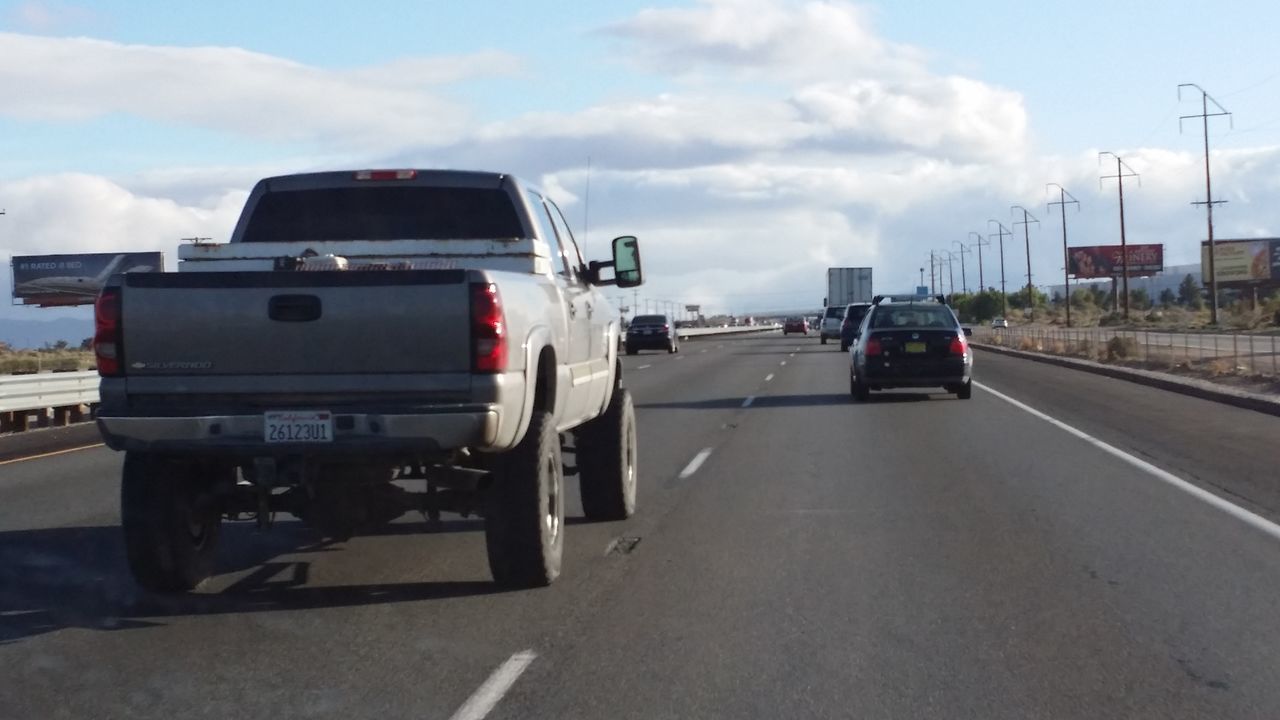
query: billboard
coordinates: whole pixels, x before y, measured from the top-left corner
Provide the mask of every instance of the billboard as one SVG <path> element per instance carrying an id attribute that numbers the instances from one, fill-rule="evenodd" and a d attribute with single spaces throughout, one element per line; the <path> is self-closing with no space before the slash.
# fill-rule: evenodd
<path id="1" fill-rule="evenodd" d="M 91 305 L 104 284 L 113 274 L 127 272 L 159 271 L 163 270 L 163 256 L 158 252 L 138 253 L 103 253 L 30 256 L 16 256 L 12 258 L 13 298 L 23 304 L 45 306 Z"/>
<path id="2" fill-rule="evenodd" d="M 1280 238 L 1242 239 L 1216 240 L 1214 244 L 1215 273 L 1217 282 L 1221 285 L 1239 285 L 1280 284 Z M 1202 277 L 1208 278 L 1208 242 L 1202 242 L 1201 257 Z"/>
<path id="3" fill-rule="evenodd" d="M 1123 272 L 1124 265 L 1121 245 L 1104 245 L 1102 246 L 1086 246 L 1069 248 L 1069 274 L 1077 279 L 1119 277 Z M 1128 273 L 1130 277 L 1155 274 L 1164 270 L 1163 255 L 1163 244 L 1127 244 L 1125 248 L 1128 258 Z"/>

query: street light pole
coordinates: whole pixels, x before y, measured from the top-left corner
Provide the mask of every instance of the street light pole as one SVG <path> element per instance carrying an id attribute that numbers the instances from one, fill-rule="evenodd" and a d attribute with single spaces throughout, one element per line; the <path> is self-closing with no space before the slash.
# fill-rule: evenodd
<path id="1" fill-rule="evenodd" d="M 1007 315 L 1007 297 L 1003 248 L 1003 238 L 1006 234 L 1010 235 L 1012 234 L 1000 221 L 993 219 L 989 219 L 988 224 L 993 222 L 998 225 L 999 247 L 1001 278 L 1001 291 L 1002 315 Z"/>

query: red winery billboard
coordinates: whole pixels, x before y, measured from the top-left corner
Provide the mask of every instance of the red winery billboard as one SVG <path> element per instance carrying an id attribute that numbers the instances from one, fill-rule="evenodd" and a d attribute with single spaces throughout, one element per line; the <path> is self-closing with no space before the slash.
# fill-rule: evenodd
<path id="1" fill-rule="evenodd" d="M 1120 277 L 1124 271 L 1123 258 L 1120 245 L 1069 247 L 1069 272 L 1073 277 L 1081 279 Z M 1128 244 L 1126 248 L 1128 257 L 1128 273 L 1130 277 L 1155 274 L 1163 271 L 1163 244 Z"/>

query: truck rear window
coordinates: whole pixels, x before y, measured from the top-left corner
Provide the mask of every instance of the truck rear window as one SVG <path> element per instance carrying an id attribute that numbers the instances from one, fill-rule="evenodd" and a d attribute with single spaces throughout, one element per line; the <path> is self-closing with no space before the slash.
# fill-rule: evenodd
<path id="1" fill-rule="evenodd" d="M 433 239 L 489 239 L 521 237 L 525 235 L 509 195 L 504 190 L 483 188 L 448 188 L 416 186 L 341 188 L 270 192 L 261 197 L 253 211 L 242 238 L 243 242 L 256 242 Z"/>

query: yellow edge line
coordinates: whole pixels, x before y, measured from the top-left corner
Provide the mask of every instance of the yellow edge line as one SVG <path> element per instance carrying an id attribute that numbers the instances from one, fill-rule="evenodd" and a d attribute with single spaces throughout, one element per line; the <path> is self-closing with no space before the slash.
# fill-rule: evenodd
<path id="1" fill-rule="evenodd" d="M 90 445 L 50 452 L 41 454 L 2 461 L 0 461 L 0 466 L 23 462 L 56 456 L 95 448 L 104 447 L 105 443 L 99 443 Z"/>

